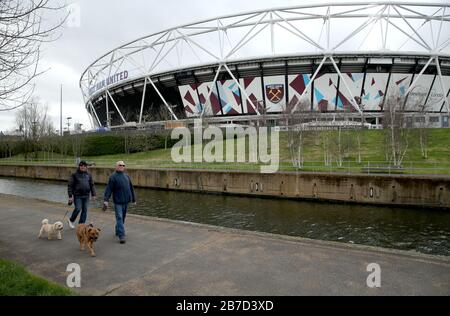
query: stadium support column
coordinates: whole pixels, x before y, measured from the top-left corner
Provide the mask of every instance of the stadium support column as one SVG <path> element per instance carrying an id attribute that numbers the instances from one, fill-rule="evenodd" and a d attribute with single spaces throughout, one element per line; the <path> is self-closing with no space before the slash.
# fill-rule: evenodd
<path id="1" fill-rule="evenodd" d="M 174 118 L 174 119 L 178 121 L 179 120 L 163 96 L 157 88 L 153 81 L 150 77 L 147 77 L 147 79 L 155 90 L 167 108 L 171 114 Z"/>
<path id="2" fill-rule="evenodd" d="M 243 115 L 245 113 L 244 108 L 244 101 L 242 97 L 242 92 L 240 86 L 239 89 L 239 96 L 241 104 L 241 111 Z M 240 80 L 241 77 L 237 67 L 236 66 L 237 80 Z M 245 86 L 244 87 L 245 89 Z"/>
<path id="3" fill-rule="evenodd" d="M 143 123 L 142 122 L 143 110 L 145 99 L 146 94 L 147 78 L 145 78 L 144 81 L 143 94 L 141 104 L 140 114 L 139 119 L 139 124 Z"/>
<path id="4" fill-rule="evenodd" d="M 388 95 L 389 89 L 390 84 L 392 79 L 392 71 L 394 63 L 394 59 L 392 59 L 392 63 L 389 69 L 389 73 L 388 78 L 386 85 L 386 86 L 382 103 L 381 110 L 384 111 L 384 107 L 386 102 L 386 96 Z"/>
<path id="5" fill-rule="evenodd" d="M 410 86 L 409 88 L 405 94 L 405 96 L 408 96 L 412 90 L 413 90 L 417 83 L 432 61 L 433 61 L 434 57 L 431 57 L 427 63 L 426 64 L 421 71 L 418 76 Z"/>
<path id="6" fill-rule="evenodd" d="M 416 74 L 418 71 L 418 69 L 419 59 L 416 59 L 414 67 L 413 66 L 411 81 L 410 80 L 409 86 L 411 87 L 415 79 Z M 408 101 L 409 96 L 410 95 L 405 93 L 404 96 L 404 100 L 402 105 L 405 109 Z"/>
<path id="7" fill-rule="evenodd" d="M 356 101 L 346 81 L 338 67 L 333 57 L 331 56 L 329 57 L 334 67 L 345 87 L 351 98 L 351 102 L 353 106 L 361 115 L 363 114 Z"/>
<path id="8" fill-rule="evenodd" d="M 95 109 L 93 106 L 92 102 L 90 100 L 89 103 L 92 113 L 94 113 L 96 119 L 99 125 L 99 127 L 102 127 L 101 121 L 100 121 Z"/>
<path id="9" fill-rule="evenodd" d="M 247 100 L 252 106 L 257 114 L 257 115 L 261 115 L 257 108 L 258 107 L 255 107 L 252 101 L 245 90 L 242 87 L 238 81 L 232 73 L 228 66 L 225 63 L 224 66 L 227 71 L 230 75 L 234 81 L 238 86 L 244 94 Z"/>
<path id="10" fill-rule="evenodd" d="M 365 96 L 365 85 L 367 77 L 367 73 L 369 58 L 366 58 L 365 64 L 363 70 L 364 75 L 362 85 L 361 87 L 360 98 L 362 101 L 364 94 Z"/>
<path id="11" fill-rule="evenodd" d="M 439 112 L 442 113 L 443 110 L 445 105 L 446 105 L 446 104 L 445 100 L 444 100 L 441 107 Z M 445 98 L 446 98 L 448 99 L 450 95 L 450 88 L 445 96 Z"/>
<path id="12" fill-rule="evenodd" d="M 127 125 L 127 121 L 124 118 L 120 110 L 112 96 L 108 90 L 106 91 L 109 96 L 110 97 L 112 102 L 113 102 L 113 104 L 117 110 L 121 118 L 125 125 L 126 123 Z"/>
<path id="13" fill-rule="evenodd" d="M 263 102 L 262 107 L 259 106 L 259 102 L 260 101 L 256 100 L 257 106 L 263 109 L 266 114 L 266 107 L 267 103 L 266 101 L 265 84 L 264 79 L 265 77 L 263 65 L 260 61 L 259 65 L 261 81 L 261 85 L 262 101 Z"/>
<path id="14" fill-rule="evenodd" d="M 289 88 L 288 67 L 288 63 L 289 62 L 285 61 L 285 80 L 286 100 L 285 109 L 288 109 L 289 105 L 289 99 L 290 97 L 289 92 Z"/>
<path id="15" fill-rule="evenodd" d="M 338 105 L 338 101 L 340 89 L 341 83 L 340 84 L 341 79 L 338 75 L 337 89 L 336 90 L 335 105 L 334 103 L 335 107 L 335 111 L 337 111 Z M 341 57 L 339 64 L 339 68 L 342 68 L 342 59 Z M 345 113 L 345 108 L 344 111 Z"/>
<path id="16" fill-rule="evenodd" d="M 206 110 L 207 106 L 211 104 L 210 98 L 213 91 L 213 87 L 214 87 L 218 79 L 219 74 L 221 69 L 223 66 L 222 64 L 219 64 L 219 66 L 217 70 L 216 74 L 213 81 L 209 92 L 208 93 L 207 97 L 205 101 L 205 105 L 203 107 L 202 112 L 200 116 L 200 117 L 204 117 L 203 116 Z M 200 99 L 199 101 L 201 102 Z"/>
<path id="17" fill-rule="evenodd" d="M 325 62 L 328 57 L 326 55 L 322 60 L 319 66 L 311 78 L 300 97 L 300 102 L 306 94 L 308 90 L 312 84 L 322 68 Z M 291 113 L 294 113 L 296 110 L 297 112 L 298 105 L 298 103 L 294 108 Z"/>
<path id="18" fill-rule="evenodd" d="M 110 124 L 109 111 L 109 98 L 107 93 L 105 91 L 105 97 L 106 113 L 106 127 L 109 128 L 110 128 Z"/>
<path id="19" fill-rule="evenodd" d="M 274 13 L 270 12 L 270 22 L 271 40 L 271 49 L 272 55 L 275 55 L 275 42 L 274 27 L 273 14 Z"/>
<path id="20" fill-rule="evenodd" d="M 93 114 L 89 106 L 88 108 L 85 104 L 85 108 L 88 113 L 88 116 L 89 122 L 92 128 L 96 127 L 94 125 L 93 118 Z"/>
<path id="21" fill-rule="evenodd" d="M 431 85 L 424 102 L 423 104 L 424 108 L 426 106 L 428 102 L 434 86 L 437 78 L 438 76 L 438 74 L 435 74 L 432 81 Z"/>
<path id="22" fill-rule="evenodd" d="M 448 99 L 445 95 L 446 90 L 447 91 L 444 86 L 444 82 L 438 57 L 435 57 L 435 60 L 437 69 L 441 84 L 442 93 L 444 97 L 444 101 L 447 106 L 447 111 L 450 116 L 450 108 L 449 104 Z"/>

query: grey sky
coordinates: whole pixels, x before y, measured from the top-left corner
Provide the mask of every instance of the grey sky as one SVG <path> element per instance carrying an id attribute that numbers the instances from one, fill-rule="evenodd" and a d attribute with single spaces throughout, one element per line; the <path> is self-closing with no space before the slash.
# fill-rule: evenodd
<path id="1" fill-rule="evenodd" d="M 71 2 L 78 5 L 81 11 L 80 27 L 65 27 L 62 31 L 62 37 L 56 41 L 44 46 L 44 52 L 41 62 L 41 69 L 50 69 L 36 80 L 35 96 L 39 97 L 41 101 L 49 106 L 49 112 L 56 128 L 59 128 L 59 97 L 60 85 L 63 84 L 63 117 L 73 116 L 72 123 L 77 122 L 84 123 L 84 128 L 91 129 L 87 113 L 85 110 L 79 86 L 79 80 L 82 73 L 89 64 L 110 50 L 120 45 L 142 36 L 147 35 L 175 26 L 217 16 L 274 7 L 297 5 L 328 2 L 313 0 L 306 1 L 292 0 L 222 0 L 218 1 L 202 0 L 192 0 L 188 1 L 172 0 L 159 1 L 151 0 L 132 0 L 128 1 L 110 0 L 76 0 Z M 9 131 L 15 128 L 14 118 L 15 112 L 0 112 L 0 131 Z M 435 0 L 433 2 L 447 2 Z"/>

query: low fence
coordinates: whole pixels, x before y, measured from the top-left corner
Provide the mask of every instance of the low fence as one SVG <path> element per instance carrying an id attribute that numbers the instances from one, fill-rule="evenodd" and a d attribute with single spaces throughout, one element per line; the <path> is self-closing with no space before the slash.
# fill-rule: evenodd
<path id="1" fill-rule="evenodd" d="M 273 174 L 263 174 L 259 172 L 249 171 L 208 170 L 158 169 L 142 169 L 130 167 L 127 171 L 136 186 L 147 188 L 184 191 L 269 197 L 331 201 L 371 204 L 412 206 L 450 209 L 450 176 L 400 175 L 331 174 L 286 172 L 280 172 Z M 39 179 L 67 181 L 70 175 L 74 170 L 74 166 L 24 165 L 0 165 L 0 176 L 19 177 Z M 97 166 L 90 169 L 96 183 L 106 183 L 114 168 Z"/>
<path id="2" fill-rule="evenodd" d="M 290 161 L 280 161 L 278 171 L 293 172 L 324 173 L 331 174 L 335 173 L 376 175 L 381 174 L 393 175 L 397 174 L 410 175 L 450 175 L 450 163 L 436 162 L 428 162 L 406 161 L 398 167 L 384 161 L 364 161 L 360 163 L 353 161 L 345 161 L 340 164 L 333 162 L 326 164 L 322 161 L 304 161 L 301 168 L 295 168 Z M 258 171 L 263 164 L 249 163 L 238 163 L 216 162 L 212 163 L 202 162 L 191 162 L 175 163 L 171 160 L 151 159 L 134 159 L 126 162 L 128 167 L 147 169 L 191 169 L 239 171 Z M 76 166 L 78 160 L 74 158 L 54 159 L 28 159 L 6 158 L 0 160 L 0 165 L 51 165 Z M 114 167 L 116 161 L 112 159 L 98 159 L 92 157 L 86 159 L 90 164 L 100 167 Z"/>

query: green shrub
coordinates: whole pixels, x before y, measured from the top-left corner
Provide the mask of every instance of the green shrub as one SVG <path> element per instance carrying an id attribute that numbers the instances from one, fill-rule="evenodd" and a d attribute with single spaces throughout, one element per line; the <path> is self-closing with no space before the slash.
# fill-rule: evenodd
<path id="1" fill-rule="evenodd" d="M 134 132 L 116 132 L 118 133 L 98 134 L 74 135 L 62 137 L 56 136 L 48 137 L 44 137 L 35 142 L 27 141 L 21 139 L 7 140 L 0 140 L 0 158 L 5 158 L 10 156 L 29 155 L 34 151 L 39 152 L 46 152 L 57 153 L 63 156 L 98 156 L 151 151 L 157 149 L 171 148 L 177 141 L 170 139 L 170 134 L 161 133 L 159 134 L 154 134 Z"/>
<path id="2" fill-rule="evenodd" d="M 170 134 L 134 134 L 130 135 L 124 135 L 125 141 L 126 153 L 132 153 L 145 152 L 158 149 L 162 149 L 166 148 L 166 140 L 167 142 L 167 148 L 170 148 L 177 142 L 170 139 Z"/>
<path id="3" fill-rule="evenodd" d="M 115 135 L 108 134 L 104 135 L 90 135 L 86 137 L 84 145 L 85 147 L 83 151 L 85 156 L 97 156 L 115 154 L 125 153 L 125 141 L 124 137 L 120 135 Z"/>

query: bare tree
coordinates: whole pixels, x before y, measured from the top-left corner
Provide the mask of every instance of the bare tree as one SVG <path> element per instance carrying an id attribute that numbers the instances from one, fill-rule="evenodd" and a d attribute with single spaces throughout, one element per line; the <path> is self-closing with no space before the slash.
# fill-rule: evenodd
<path id="1" fill-rule="evenodd" d="M 16 153 L 16 149 L 21 146 L 20 145 L 20 140 L 21 139 L 16 136 L 10 135 L 4 135 L 0 132 L 0 146 L 1 150 L 0 155 L 1 158 L 10 158 Z"/>
<path id="2" fill-rule="evenodd" d="M 324 158 L 324 165 L 327 166 L 331 166 L 333 157 L 331 148 L 332 144 L 333 132 L 325 129 L 320 133 L 322 141 L 323 152 Z"/>
<path id="3" fill-rule="evenodd" d="M 260 113 L 259 117 L 258 124 L 260 127 L 266 127 L 268 126 L 267 121 L 267 116 L 269 108 L 266 105 L 263 99 L 258 101 L 256 101 L 256 107 L 259 113 Z"/>
<path id="4" fill-rule="evenodd" d="M 426 105 L 421 105 L 423 106 L 418 106 L 419 111 L 418 112 L 418 116 L 414 118 L 417 124 L 418 131 L 419 137 L 419 141 L 421 150 L 422 158 L 427 159 L 428 159 L 428 133 L 429 125 L 427 122 L 426 117 L 426 113 L 430 111 L 430 107 Z"/>
<path id="5" fill-rule="evenodd" d="M 42 105 L 37 98 L 33 98 L 16 113 L 16 123 L 19 131 L 22 137 L 38 139 L 43 136 L 52 135 L 54 132 L 54 128 L 52 123 L 47 113 L 48 111 L 48 105 Z"/>
<path id="6" fill-rule="evenodd" d="M 342 121 L 340 120 L 333 132 L 330 132 L 331 142 L 329 148 L 332 156 L 336 161 L 337 167 L 342 167 L 344 163 L 344 160 L 350 158 L 350 153 L 354 150 L 353 134 L 349 131 L 344 122 L 348 122 L 346 120 L 345 114 L 339 113 L 336 115 L 344 120 Z M 343 124 L 339 124 L 342 122 Z"/>
<path id="7" fill-rule="evenodd" d="M 385 131 L 386 139 L 385 145 L 387 146 L 386 159 L 396 167 L 401 167 L 403 161 L 409 146 L 409 131 L 406 127 L 406 118 L 405 114 L 406 104 L 406 100 L 397 93 L 393 93 L 386 98 L 384 108 L 383 126 Z"/>
<path id="8" fill-rule="evenodd" d="M 355 99 L 361 110 L 361 123 L 359 127 L 355 127 L 354 131 L 356 134 L 356 143 L 358 152 L 357 161 L 360 165 L 362 162 L 361 145 L 361 141 L 363 137 L 363 132 L 365 128 L 365 125 L 366 121 L 364 116 L 365 110 L 366 105 L 363 103 L 361 97 L 357 96 Z"/>
<path id="9" fill-rule="evenodd" d="M 308 120 L 307 112 L 310 108 L 310 103 L 307 101 L 292 101 L 285 105 L 283 109 L 283 117 L 286 126 L 288 138 L 288 147 L 293 167 L 297 169 L 302 169 L 304 165 L 304 147 L 306 126 L 307 118 Z M 296 110 L 293 112 L 294 108 Z"/>
<path id="10" fill-rule="evenodd" d="M 66 6 L 57 4 L 53 1 L 49 0 L 0 0 L 0 111 L 8 111 L 22 106 L 30 100 L 34 88 L 32 85 L 33 80 L 42 73 L 38 67 L 40 59 L 41 44 L 47 42 L 55 40 L 56 36 L 55 32 L 62 26 L 69 14 L 67 14 L 54 24 L 48 26 L 43 17 L 59 13 Z"/>
<path id="11" fill-rule="evenodd" d="M 72 150 L 74 157 L 75 158 L 82 157 L 84 153 L 85 149 L 85 138 L 84 136 L 79 134 L 74 134 L 76 135 L 72 136 Z"/>
<path id="12" fill-rule="evenodd" d="M 361 146 L 361 139 L 363 135 L 362 136 L 363 130 L 362 126 L 360 129 L 356 128 L 355 130 L 354 128 L 354 133 L 356 133 L 357 152 L 358 156 L 357 157 L 357 161 L 360 165 L 362 163 Z"/>
<path id="13" fill-rule="evenodd" d="M 337 130 L 337 134 L 336 132 L 333 138 L 334 140 L 331 145 L 331 150 L 333 155 L 336 159 L 336 162 L 338 167 L 342 167 L 345 153 L 346 146 L 344 145 L 342 131 L 342 127 L 338 125 Z"/>
<path id="14" fill-rule="evenodd" d="M 59 137 L 55 139 L 57 140 L 58 151 L 62 157 L 63 158 L 68 155 L 70 146 L 70 139 L 67 137 Z"/>
<path id="15" fill-rule="evenodd" d="M 25 158 L 27 158 L 27 154 L 30 152 L 34 153 L 34 157 L 36 157 L 36 147 L 37 143 L 41 137 L 52 135 L 54 129 L 51 121 L 47 114 L 48 106 L 40 104 L 38 99 L 33 98 L 16 113 L 16 123 L 17 129 L 24 141 L 25 147 Z"/>
<path id="16" fill-rule="evenodd" d="M 59 137 L 53 130 L 50 135 L 49 133 L 48 136 L 42 137 L 39 142 L 41 148 L 44 152 L 44 160 L 53 160 L 55 151 L 57 149 L 58 139 Z"/>

